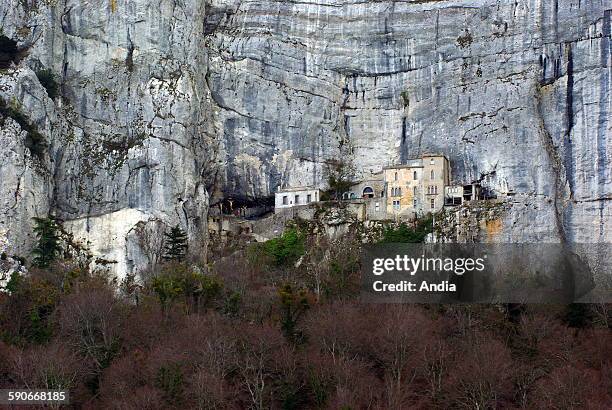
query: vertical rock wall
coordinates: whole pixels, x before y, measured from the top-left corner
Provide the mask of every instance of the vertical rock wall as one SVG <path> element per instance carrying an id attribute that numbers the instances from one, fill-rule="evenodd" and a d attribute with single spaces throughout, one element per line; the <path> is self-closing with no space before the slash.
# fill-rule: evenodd
<path id="1" fill-rule="evenodd" d="M 46 173 L 51 181 L 48 187 L 33 180 L 20 187 L 27 192 L 40 190 L 47 201 L 20 221 L 8 214 L 4 219 L 14 225 L 34 214 L 46 214 L 47 208 L 62 220 L 75 237 L 101 257 L 119 274 L 134 273 L 148 263 L 134 229 L 140 224 L 180 224 L 189 234 L 192 254 L 204 257 L 208 203 L 209 164 L 214 156 L 205 81 L 207 70 L 207 54 L 203 42 L 204 3 L 199 1 L 130 1 L 116 0 L 92 2 L 60 0 L 48 1 L 0 2 L 3 33 L 16 40 L 28 57 L 18 65 L 17 71 L 50 69 L 61 86 L 61 96 L 51 101 L 30 71 L 29 75 L 36 90 L 43 90 L 42 98 L 60 118 L 61 132 L 43 131 L 48 144 Z M 35 104 L 31 104 L 18 93 L 8 91 L 6 95 L 22 104 L 24 113 L 36 124 L 56 123 Z M 31 241 L 9 239 L 13 252 L 26 252 Z M 17 164 L 1 170 L 8 175 L 22 173 L 23 165 Z M 30 228 L 25 222 L 18 237 L 23 237 Z M 30 210 L 33 205 L 22 205 Z"/>
<path id="2" fill-rule="evenodd" d="M 12 68 L 0 71 L 0 97 L 17 102 L 48 143 L 37 172 L 21 140 L 28 137 L 17 123 L 3 121 L 0 155 L 7 159 L 0 169 L 3 180 L 0 224 L 6 248 L 17 253 L 27 252 L 31 243 L 29 217 L 50 211 L 66 221 L 67 227 L 99 254 L 108 256 L 124 274 L 151 264 L 142 244 L 141 232 L 159 231 L 161 225 L 180 223 L 189 233 L 193 253 L 203 253 L 209 196 L 258 199 L 270 196 L 279 185 L 326 185 L 325 162 L 340 159 L 353 164 L 361 176 L 426 152 L 443 152 L 450 157 L 454 182 L 479 181 L 498 192 L 514 194 L 512 207 L 497 229 L 496 237 L 509 241 L 612 242 L 612 237 L 611 48 L 612 6 L 608 0 L 439 0 L 378 1 L 344 0 L 234 0 L 184 1 L 104 0 L 93 2 L 70 0 L 1 0 L 0 9 L 1 35 L 18 43 Z M 44 68 L 55 73 L 61 86 L 59 98 L 49 99 L 34 73 Z"/>
<path id="3" fill-rule="evenodd" d="M 455 182 L 481 180 L 496 191 L 517 193 L 515 200 L 520 202 L 503 228 L 507 237 L 519 241 L 612 241 L 611 115 L 610 40 L 612 5 L 606 1 L 563 0 L 391 1 L 364 2 L 355 0 L 259 1 L 213 0 L 207 20 L 210 61 L 208 81 L 215 105 L 215 123 L 224 144 L 220 153 L 227 165 L 223 170 L 226 190 L 254 195 L 268 195 L 279 185 L 324 183 L 324 161 L 339 157 L 351 160 L 363 174 L 426 152 L 444 152 L 450 157 Z"/>

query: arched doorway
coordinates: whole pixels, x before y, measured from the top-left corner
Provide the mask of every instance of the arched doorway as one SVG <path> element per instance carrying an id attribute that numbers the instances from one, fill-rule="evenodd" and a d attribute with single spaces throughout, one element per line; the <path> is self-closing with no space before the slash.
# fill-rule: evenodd
<path id="1" fill-rule="evenodd" d="M 365 187 L 363 190 L 362 197 L 367 198 L 374 198 L 374 192 L 373 188 L 369 187 Z"/>

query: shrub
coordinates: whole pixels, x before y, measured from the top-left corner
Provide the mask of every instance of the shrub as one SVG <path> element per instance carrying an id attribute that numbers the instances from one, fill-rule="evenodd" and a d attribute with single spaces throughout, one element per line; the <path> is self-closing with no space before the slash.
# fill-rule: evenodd
<path id="1" fill-rule="evenodd" d="M 180 399 L 183 393 L 184 385 L 184 378 L 181 366 L 177 362 L 160 367 L 158 370 L 156 384 L 164 393 L 164 398 L 169 402 L 175 402 Z"/>
<path id="2" fill-rule="evenodd" d="M 397 228 L 389 228 L 384 231 L 383 238 L 380 242 L 383 243 L 420 243 L 424 242 L 427 235 L 433 232 L 433 220 L 430 214 L 429 216 L 416 220 L 412 227 L 405 223 L 400 224 Z"/>
<path id="3" fill-rule="evenodd" d="M 594 315 L 590 305 L 582 303 L 572 303 L 567 306 L 563 315 L 563 320 L 569 327 L 578 328 L 582 328 L 589 327 L 592 323 Z"/>
<path id="4" fill-rule="evenodd" d="M 223 284 L 218 278 L 196 272 L 184 265 L 180 264 L 173 264 L 167 266 L 161 274 L 153 278 L 150 285 L 152 289 L 157 295 L 161 304 L 164 308 L 172 301 L 182 298 L 187 302 L 191 299 L 198 308 L 202 303 L 205 306 L 220 294 L 223 288 Z"/>
<path id="5" fill-rule="evenodd" d="M 273 263 L 277 266 L 285 266 L 296 262 L 304 253 L 304 235 L 294 228 L 290 228 L 284 232 L 282 236 L 268 241 L 263 244 L 264 253 L 271 258 Z"/>
<path id="6" fill-rule="evenodd" d="M 61 292 L 59 288 L 46 278 L 40 275 L 44 272 L 35 271 L 29 276 L 12 275 L 8 288 L 11 293 L 11 297 L 0 311 L 0 334 L 3 339 L 11 343 L 20 344 L 30 343 L 41 344 L 48 342 L 53 334 L 53 329 L 51 318 L 59 299 Z"/>
<path id="7" fill-rule="evenodd" d="M 355 170 L 352 164 L 339 160 L 329 160 L 324 171 L 326 175 L 329 188 L 329 191 L 325 193 L 325 199 L 322 195 L 322 201 L 331 197 L 336 200 L 340 199 L 343 193 L 348 191 L 354 184 L 353 177 Z"/>

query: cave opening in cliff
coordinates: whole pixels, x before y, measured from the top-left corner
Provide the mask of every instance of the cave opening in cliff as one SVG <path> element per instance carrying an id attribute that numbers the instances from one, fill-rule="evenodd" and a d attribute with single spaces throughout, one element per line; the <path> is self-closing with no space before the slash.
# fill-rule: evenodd
<path id="1" fill-rule="evenodd" d="M 5 36 L 0 35 L 0 69 L 6 69 L 11 67 L 11 63 L 17 63 L 19 59 L 20 52 L 15 41 Z"/>
<path id="2" fill-rule="evenodd" d="M 244 198 L 229 196 L 211 205 L 211 213 L 220 213 L 226 215 L 232 215 L 247 218 L 258 218 L 274 211 L 274 196 L 259 198 Z"/>

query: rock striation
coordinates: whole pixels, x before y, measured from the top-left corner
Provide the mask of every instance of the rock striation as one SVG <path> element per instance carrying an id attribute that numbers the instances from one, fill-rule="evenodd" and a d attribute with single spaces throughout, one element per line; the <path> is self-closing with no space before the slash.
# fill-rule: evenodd
<path id="1" fill-rule="evenodd" d="M 607 0 L 417 0 L 395 1 L 334 0 L 232 0 L 182 1 L 106 0 L 95 2 L 70 0 L 20 1 L 0 0 L 1 35 L 16 41 L 19 54 L 0 77 L 0 95 L 8 101 L 17 100 L 48 143 L 41 174 L 36 172 L 20 139 L 26 138 L 13 121 L 4 121 L 0 135 L 12 143 L 0 145 L 0 156 L 13 159 L 1 165 L 2 188 L 0 224 L 12 252 L 25 252 L 31 240 L 26 229 L 30 215 L 52 212 L 64 219 L 77 238 L 90 242 L 99 254 L 112 254 L 121 270 L 130 272 L 150 262 L 134 233 L 165 224 L 183 224 L 197 253 L 203 253 L 209 197 L 251 200 L 270 197 L 278 186 L 326 185 L 326 163 L 340 158 L 365 176 L 386 166 L 429 152 L 441 152 L 450 157 L 454 182 L 479 181 L 501 194 L 510 194 L 511 206 L 494 237 L 501 241 L 612 242 L 612 96 L 612 4 Z M 40 69 L 51 69 L 61 85 L 61 95 L 50 100 L 34 74 Z"/>

